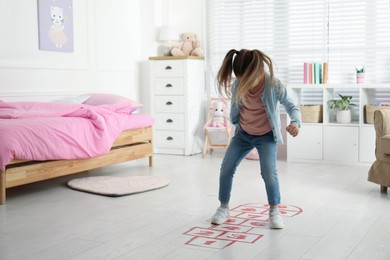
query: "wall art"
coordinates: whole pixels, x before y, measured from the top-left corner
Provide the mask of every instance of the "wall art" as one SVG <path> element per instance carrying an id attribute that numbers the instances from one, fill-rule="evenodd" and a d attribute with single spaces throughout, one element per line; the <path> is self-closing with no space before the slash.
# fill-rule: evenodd
<path id="1" fill-rule="evenodd" d="M 38 10 L 38 18 L 39 40 L 39 49 L 44 50 L 64 52 L 73 52 L 74 48 L 73 33 L 73 9 L 72 0 L 37 0 Z"/>

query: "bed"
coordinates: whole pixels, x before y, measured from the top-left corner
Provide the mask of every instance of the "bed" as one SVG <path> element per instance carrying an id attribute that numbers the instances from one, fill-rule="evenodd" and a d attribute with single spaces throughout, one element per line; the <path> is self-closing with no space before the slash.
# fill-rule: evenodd
<path id="1" fill-rule="evenodd" d="M 122 102 L 115 104 L 94 105 L 82 104 L 72 104 L 44 102 L 14 102 L 8 103 L 0 101 L 0 204 L 6 204 L 6 189 L 22 185 L 85 171 L 118 163 L 147 157 L 149 161 L 149 167 L 153 166 L 153 147 L 152 128 L 153 120 L 149 115 L 128 112 L 128 107 L 135 105 Z"/>

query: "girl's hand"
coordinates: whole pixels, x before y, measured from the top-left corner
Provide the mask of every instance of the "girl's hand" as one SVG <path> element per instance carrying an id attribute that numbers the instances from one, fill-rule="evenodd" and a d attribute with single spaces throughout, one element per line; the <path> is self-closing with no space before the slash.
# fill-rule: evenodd
<path id="1" fill-rule="evenodd" d="M 286 127 L 286 131 L 292 136 L 295 137 L 297 136 L 299 132 L 299 128 L 295 125 L 294 124 L 290 124 L 290 125 Z"/>

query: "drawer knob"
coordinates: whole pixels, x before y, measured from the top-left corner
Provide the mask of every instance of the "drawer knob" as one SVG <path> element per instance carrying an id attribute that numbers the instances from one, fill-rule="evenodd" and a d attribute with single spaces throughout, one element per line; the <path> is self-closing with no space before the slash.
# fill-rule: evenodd
<path id="1" fill-rule="evenodd" d="M 170 101 L 166 102 L 166 105 L 170 105 L 174 104 Z"/>
<path id="2" fill-rule="evenodd" d="M 169 88 L 173 87 L 173 85 L 168 83 L 169 84 L 165 84 L 167 85 L 164 87 Z"/>
<path id="3" fill-rule="evenodd" d="M 173 123 L 173 120 L 171 119 L 167 119 L 166 122 L 169 123 Z"/>
<path id="4" fill-rule="evenodd" d="M 173 137 L 170 136 L 166 138 L 166 140 L 171 141 L 173 140 Z"/>
<path id="5" fill-rule="evenodd" d="M 165 70 L 171 70 L 173 68 L 171 66 L 167 66 L 166 65 Z"/>

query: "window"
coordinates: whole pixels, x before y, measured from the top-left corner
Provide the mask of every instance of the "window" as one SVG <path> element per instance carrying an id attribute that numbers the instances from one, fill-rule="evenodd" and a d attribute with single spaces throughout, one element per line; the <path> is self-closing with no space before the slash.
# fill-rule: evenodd
<path id="1" fill-rule="evenodd" d="M 365 66 L 366 72 L 365 82 L 383 83 L 390 82 L 390 73 L 387 72 L 390 67 L 390 12 L 388 0 L 374 0 L 370 1 L 366 0 L 329 0 L 329 81 L 337 83 L 342 83 L 346 82 L 351 83 L 355 82 L 355 67 Z"/>
<path id="2" fill-rule="evenodd" d="M 385 73 L 390 66 L 390 13 L 388 0 L 296 0 L 292 1 L 282 0 L 215 0 L 206 2 L 208 6 L 207 21 L 208 47 L 207 52 L 209 71 L 208 79 L 213 83 L 217 72 L 227 51 L 231 49 L 254 48 L 262 50 L 273 59 L 276 71 L 276 76 L 286 83 L 303 83 L 303 62 L 329 62 L 329 83 L 355 83 L 355 66 L 365 66 L 366 72 L 366 82 L 390 82 L 390 73 Z"/>

